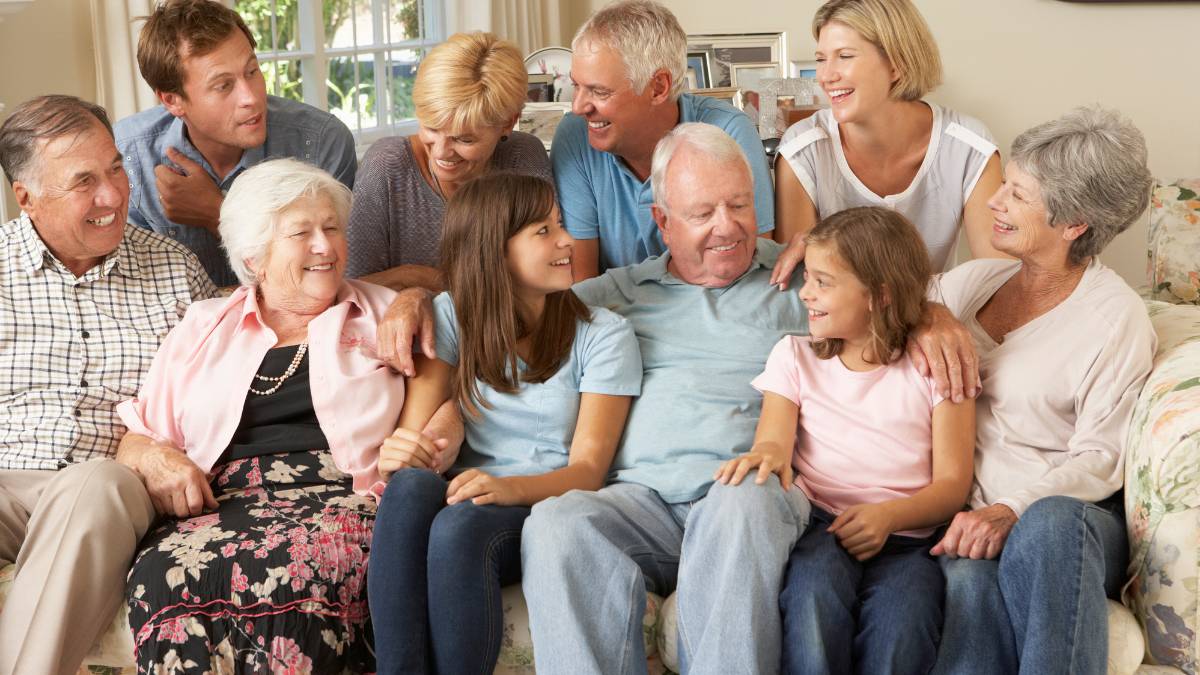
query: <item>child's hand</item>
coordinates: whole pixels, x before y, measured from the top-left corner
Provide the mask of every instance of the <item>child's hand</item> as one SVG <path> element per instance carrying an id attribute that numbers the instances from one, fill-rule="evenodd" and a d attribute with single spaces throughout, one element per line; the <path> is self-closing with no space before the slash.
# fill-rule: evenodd
<path id="1" fill-rule="evenodd" d="M 453 504 L 468 500 L 477 505 L 493 504 L 500 505 L 518 505 L 523 503 L 523 497 L 513 482 L 502 478 L 493 476 L 477 469 L 470 469 L 456 476 L 450 483 L 447 490 L 447 504 Z"/>
<path id="2" fill-rule="evenodd" d="M 782 451 L 773 443 L 762 443 L 755 445 L 749 452 L 723 463 L 714 475 L 714 479 L 723 484 L 738 485 L 752 469 L 757 468 L 756 484 L 765 484 L 771 473 L 777 474 L 784 490 L 789 490 L 793 482 L 793 473 L 790 450 Z"/>
<path id="3" fill-rule="evenodd" d="M 873 557 L 880 551 L 887 538 L 894 530 L 891 513 L 884 504 L 862 504 L 849 507 L 835 518 L 828 531 L 836 536 L 847 552 L 861 562 Z"/>

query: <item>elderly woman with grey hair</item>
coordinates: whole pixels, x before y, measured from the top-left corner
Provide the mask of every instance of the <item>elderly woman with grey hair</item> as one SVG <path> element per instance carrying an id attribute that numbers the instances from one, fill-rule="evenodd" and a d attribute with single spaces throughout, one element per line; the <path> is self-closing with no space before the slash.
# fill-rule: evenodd
<path id="1" fill-rule="evenodd" d="M 977 404 L 975 479 L 968 511 L 959 512 L 932 553 L 941 557 L 947 583 L 944 629 L 936 673 L 1105 673 L 1107 650 L 1106 596 L 1116 597 L 1126 567 L 1127 547 L 1120 494 L 1123 478 L 1123 443 L 1136 398 L 1151 366 L 1156 340 L 1142 301 L 1119 276 L 1098 261 L 1098 253 L 1145 210 L 1152 180 L 1143 135 L 1118 113 L 1098 108 L 1082 108 L 1023 132 L 1014 142 L 1004 184 L 989 200 L 994 219 L 990 244 L 1018 260 L 975 260 L 944 274 L 933 290 L 972 333 L 979 356 L 983 389 Z"/>
<path id="2" fill-rule="evenodd" d="M 259 163 L 237 179 L 221 207 L 220 235 L 240 284 L 231 296 L 194 303 L 163 343 L 136 398 L 117 406 L 128 431 L 118 449 L 118 459 L 145 475 L 150 462 L 170 461 L 174 482 L 147 486 L 157 510 L 167 519 L 145 539 L 130 574 L 126 595 L 139 670 L 153 673 L 162 665 L 218 671 L 360 672 L 375 670 L 364 585 L 377 496 L 385 486 L 376 467 L 380 445 L 395 428 L 404 397 L 404 380 L 375 354 L 376 324 L 395 294 L 388 289 L 342 278 L 347 259 L 345 231 L 351 192 L 326 172 L 296 160 L 282 159 Z M 175 453 L 150 452 L 158 445 Z"/>

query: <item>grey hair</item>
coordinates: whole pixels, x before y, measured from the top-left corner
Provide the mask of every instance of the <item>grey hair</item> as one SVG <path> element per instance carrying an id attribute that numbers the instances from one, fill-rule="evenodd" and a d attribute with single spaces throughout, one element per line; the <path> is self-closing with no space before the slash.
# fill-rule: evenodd
<path id="1" fill-rule="evenodd" d="M 690 122 L 677 125 L 656 145 L 652 158 L 651 171 L 651 186 L 655 204 L 663 210 L 667 210 L 666 194 L 666 176 L 670 162 L 679 148 L 686 145 L 702 153 L 715 162 L 723 163 L 741 160 L 752 180 L 753 175 L 749 161 L 740 145 L 727 133 L 722 128 L 706 123 Z"/>
<path id="2" fill-rule="evenodd" d="M 68 135 L 76 135 L 86 131 L 98 120 L 112 137 L 113 131 L 107 113 L 103 107 L 73 96 L 61 95 L 47 95 L 34 98 L 17 106 L 0 127 L 0 165 L 11 184 L 19 180 L 36 193 L 40 191 L 39 172 L 36 168 L 39 142 L 49 142 Z"/>
<path id="3" fill-rule="evenodd" d="M 324 195 L 330 199 L 341 225 L 345 226 L 350 215 L 351 191 L 327 172 L 319 168 L 292 158 L 281 158 L 263 162 L 252 167 L 237 177 L 225 198 L 220 210 L 219 233 L 231 267 L 241 284 L 255 287 L 260 280 L 245 262 L 251 260 L 261 263 L 265 258 L 275 233 L 279 215 L 300 198 Z"/>
<path id="4" fill-rule="evenodd" d="M 1147 208 L 1153 177 L 1147 165 L 1148 154 L 1143 134 L 1116 110 L 1093 106 L 1078 108 L 1058 118 L 1026 130 L 1015 139 L 1012 146 L 1012 160 L 1038 182 L 1050 226 L 1088 224 L 1087 230 L 1070 245 L 1069 263 L 1077 265 L 1100 253 L 1116 235 L 1128 228 Z"/>
<path id="5" fill-rule="evenodd" d="M 581 41 L 590 41 L 606 46 L 620 54 L 625 64 L 626 74 L 635 92 L 642 93 L 657 70 L 667 70 L 671 76 L 670 98 L 675 101 L 683 90 L 686 70 L 687 36 L 677 19 L 665 6 L 651 0 L 622 0 L 608 5 L 595 12 L 578 31 L 572 41 L 572 48 L 577 50 Z"/>

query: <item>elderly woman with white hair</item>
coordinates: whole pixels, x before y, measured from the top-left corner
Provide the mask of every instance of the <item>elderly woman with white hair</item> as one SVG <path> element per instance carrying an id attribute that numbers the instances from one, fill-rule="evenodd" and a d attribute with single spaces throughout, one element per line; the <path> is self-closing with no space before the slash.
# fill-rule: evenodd
<path id="1" fill-rule="evenodd" d="M 932 553 L 940 555 L 947 582 L 944 630 L 936 673 L 1105 673 L 1107 649 L 1106 597 L 1116 597 L 1126 568 L 1127 548 L 1121 497 L 1124 439 L 1138 393 L 1151 368 L 1156 339 L 1142 301 L 1126 283 L 1097 259 L 1104 247 L 1144 211 L 1152 182 L 1144 139 L 1135 127 L 1112 110 L 1082 108 L 1023 132 L 1014 142 L 1004 185 L 988 200 L 993 216 L 991 245 L 1017 260 L 973 260 L 945 274 L 933 290 L 971 332 L 979 355 L 983 388 L 977 403 L 975 478 L 968 511 L 959 512 Z"/>
<path id="2" fill-rule="evenodd" d="M 171 485 L 147 485 L 156 509 L 167 519 L 145 539 L 131 571 L 126 596 L 139 670 L 155 673 L 160 665 L 218 671 L 361 672 L 375 669 L 364 584 L 377 496 L 385 486 L 376 467 L 380 445 L 395 427 L 404 397 L 404 380 L 375 355 L 376 324 L 395 294 L 384 288 L 342 278 L 347 259 L 346 229 L 350 191 L 326 172 L 293 159 L 267 161 L 246 171 L 234 184 L 221 207 L 220 235 L 240 285 L 231 296 L 194 303 L 163 343 L 137 396 L 117 407 L 128 432 L 119 446 L 118 460 L 147 474 L 146 462 L 171 462 L 176 479 Z"/>

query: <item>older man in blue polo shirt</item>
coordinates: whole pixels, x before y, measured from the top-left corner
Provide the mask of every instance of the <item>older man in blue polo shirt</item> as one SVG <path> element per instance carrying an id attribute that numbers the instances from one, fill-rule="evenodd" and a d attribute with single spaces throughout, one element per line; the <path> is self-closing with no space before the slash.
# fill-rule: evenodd
<path id="1" fill-rule="evenodd" d="M 242 171 L 268 158 L 291 157 L 319 166 L 352 188 L 357 165 L 353 137 L 345 125 L 330 114 L 304 104 L 266 95 L 265 82 L 254 51 L 256 41 L 237 12 L 213 0 L 167 0 L 156 7 L 141 30 L 137 56 L 142 75 L 163 104 L 119 121 L 113 129 L 132 185 L 128 221 L 176 239 L 193 251 L 218 287 L 237 283 L 220 245 L 217 228 L 223 195 Z"/>
<path id="2" fill-rule="evenodd" d="M 558 126 L 550 153 L 565 226 L 577 241 L 573 265 L 577 280 L 591 277 L 606 269 L 637 263 L 666 250 L 652 216 L 651 157 L 657 143 L 678 123 L 701 122 L 716 126 L 734 138 L 747 157 L 752 175 L 758 235 L 774 230 L 774 204 L 772 180 L 759 136 L 750 119 L 727 103 L 682 92 L 688 38 L 672 13 L 660 4 L 645 0 L 629 0 L 606 6 L 592 15 L 574 37 L 571 76 L 576 89 L 571 112 Z"/>

